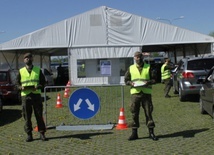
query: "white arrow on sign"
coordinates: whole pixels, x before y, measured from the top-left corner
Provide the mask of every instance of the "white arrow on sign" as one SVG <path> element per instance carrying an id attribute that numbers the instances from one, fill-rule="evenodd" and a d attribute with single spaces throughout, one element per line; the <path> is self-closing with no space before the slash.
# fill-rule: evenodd
<path id="1" fill-rule="evenodd" d="M 89 110 L 94 111 L 94 104 L 90 104 L 92 103 L 87 99 L 85 100 L 89 107 L 88 108 Z"/>
<path id="2" fill-rule="evenodd" d="M 74 104 L 74 111 L 76 111 L 80 109 L 80 104 L 82 103 L 82 99 L 80 98 L 77 103 L 78 104 Z"/>

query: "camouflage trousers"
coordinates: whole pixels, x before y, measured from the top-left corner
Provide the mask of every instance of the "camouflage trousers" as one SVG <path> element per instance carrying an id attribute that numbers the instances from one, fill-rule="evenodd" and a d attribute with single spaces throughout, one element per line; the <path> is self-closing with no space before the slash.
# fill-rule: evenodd
<path id="1" fill-rule="evenodd" d="M 165 85 L 164 91 L 164 95 L 167 96 L 170 91 L 171 88 L 173 84 L 172 83 L 172 79 L 168 78 L 168 79 L 163 80 Z"/>
<path id="2" fill-rule="evenodd" d="M 129 125 L 133 128 L 139 128 L 140 124 L 139 123 L 139 118 L 140 110 L 141 106 L 143 108 L 146 120 L 146 124 L 148 128 L 154 128 L 155 126 L 155 124 L 152 117 L 153 107 L 151 96 L 151 94 L 146 94 L 142 92 L 137 94 L 132 94 L 131 96 L 131 100 L 130 111 L 132 115 L 132 123 Z"/>
<path id="3" fill-rule="evenodd" d="M 25 120 L 25 122 L 24 129 L 27 134 L 30 134 L 32 131 L 33 130 L 31 118 L 32 116 L 33 111 L 37 122 L 38 127 L 38 131 L 40 132 L 44 132 L 46 131 L 46 127 L 43 118 L 43 108 L 42 99 L 40 94 L 33 94 L 31 93 L 26 96 L 22 96 L 22 113 Z"/>

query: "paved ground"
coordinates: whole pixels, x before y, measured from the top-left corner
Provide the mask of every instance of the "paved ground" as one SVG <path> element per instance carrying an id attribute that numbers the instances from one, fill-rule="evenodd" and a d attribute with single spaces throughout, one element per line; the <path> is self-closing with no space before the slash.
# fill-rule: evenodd
<path id="1" fill-rule="evenodd" d="M 120 130 L 115 129 L 111 130 L 97 131 L 58 131 L 54 129 L 48 129 L 47 133 L 48 141 L 44 142 L 41 141 L 37 132 L 32 133 L 35 139 L 33 142 L 27 143 L 25 141 L 26 136 L 23 130 L 23 124 L 24 122 L 21 116 L 21 109 L 20 105 L 5 106 L 3 112 L 0 116 L 0 154 L 5 155 L 27 155 L 31 154 L 42 155 L 48 154 L 57 155 L 61 154 L 78 155 L 101 155 L 99 154 L 108 155 L 118 155 L 120 154 L 129 155 L 133 154 L 138 155 L 146 154 L 151 155 L 204 155 L 213 154 L 214 150 L 213 146 L 214 144 L 213 137 L 214 139 L 214 123 L 212 119 L 209 115 L 201 115 L 199 112 L 199 106 L 197 102 L 179 102 L 178 97 L 174 95 L 169 99 L 162 98 L 162 93 L 158 93 L 153 97 L 154 107 L 154 112 L 153 116 L 156 123 L 155 133 L 159 137 L 159 141 L 153 141 L 148 138 L 148 131 L 143 121 L 139 130 L 139 139 L 135 141 L 127 141 L 131 131 L 130 129 Z M 162 90 L 163 85 L 159 84 L 154 87 L 157 91 Z M 141 113 L 144 122 L 143 112 Z"/>

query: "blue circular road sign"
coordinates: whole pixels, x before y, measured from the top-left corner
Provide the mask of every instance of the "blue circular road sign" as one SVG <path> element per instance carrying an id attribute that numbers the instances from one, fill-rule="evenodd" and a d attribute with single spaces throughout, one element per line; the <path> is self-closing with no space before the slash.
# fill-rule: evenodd
<path id="1" fill-rule="evenodd" d="M 71 113 L 76 117 L 80 119 L 87 119 L 91 118 L 96 115 L 100 108 L 100 104 L 99 99 L 96 93 L 90 89 L 86 88 L 81 88 L 79 89 L 78 89 L 72 93 L 69 99 L 69 108 Z"/>

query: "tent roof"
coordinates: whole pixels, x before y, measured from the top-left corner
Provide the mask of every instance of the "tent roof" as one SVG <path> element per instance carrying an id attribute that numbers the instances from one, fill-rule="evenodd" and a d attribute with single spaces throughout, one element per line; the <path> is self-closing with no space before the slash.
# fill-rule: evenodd
<path id="1" fill-rule="evenodd" d="M 51 55 L 55 55 L 62 54 L 67 55 L 67 48 L 73 48 L 102 47 L 138 46 L 142 47 L 143 51 L 161 51 L 176 47 L 182 48 L 183 46 L 196 44 L 201 46 L 205 46 L 214 42 L 214 38 L 210 36 L 202 34 L 185 29 L 175 26 L 132 14 L 111 8 L 104 6 L 94 9 L 51 25 L 4 43 L 0 44 L 0 50 L 4 51 L 7 50 L 12 51 L 21 50 L 19 51 L 28 50 L 34 50 L 38 52 L 45 52 Z"/>

